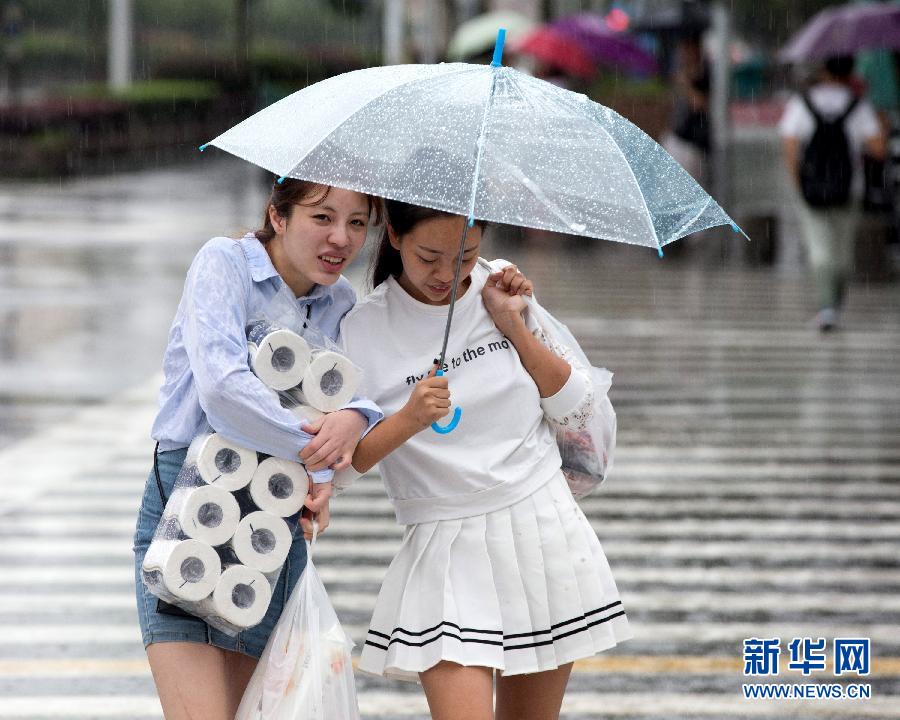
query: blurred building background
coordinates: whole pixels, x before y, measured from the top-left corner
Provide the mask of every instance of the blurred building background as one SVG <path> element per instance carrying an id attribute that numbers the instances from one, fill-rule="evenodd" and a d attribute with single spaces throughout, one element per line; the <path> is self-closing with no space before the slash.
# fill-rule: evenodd
<path id="1" fill-rule="evenodd" d="M 816 11 L 836 3 L 825 0 L 382 0 L 199 0 L 187 4 L 170 0 L 91 0 L 68 4 L 37 0 L 0 0 L 2 31 L 0 41 L 0 165 L 3 177 L 61 177 L 189 160 L 197 145 L 251 112 L 313 82 L 338 73 L 373 65 L 460 59 L 483 62 L 485 53 L 452 53 L 460 26 L 487 13 L 533 25 L 588 11 L 615 32 L 628 37 L 656 59 L 655 72 L 599 62 L 589 74 L 571 72 L 520 53 L 507 53 L 508 62 L 527 70 L 548 75 L 619 111 L 657 139 L 663 139 L 679 112 L 680 45 L 690 38 L 700 38 L 710 77 L 708 96 L 711 139 L 702 178 L 716 197 L 745 227 L 756 242 L 706 249 L 707 260 L 718 263 L 724 258 L 794 267 L 801 262 L 790 211 L 782 201 L 786 193 L 775 129 L 789 88 L 803 81 L 804 68 L 792 74 L 775 60 L 778 47 Z M 898 106 L 896 61 L 889 53 L 868 53 L 858 64 L 888 125 Z M 896 247 L 896 223 L 887 204 L 877 220 L 870 216 L 865 237 L 877 237 L 877 246 Z M 872 276 L 889 272 L 888 256 L 869 247 L 859 267 Z"/>

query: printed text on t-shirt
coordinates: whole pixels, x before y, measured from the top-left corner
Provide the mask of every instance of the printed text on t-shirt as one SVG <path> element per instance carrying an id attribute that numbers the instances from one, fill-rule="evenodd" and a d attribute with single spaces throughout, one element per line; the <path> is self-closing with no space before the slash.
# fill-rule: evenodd
<path id="1" fill-rule="evenodd" d="M 504 337 L 502 340 L 489 342 L 486 348 L 482 345 L 466 349 L 460 356 L 449 359 L 449 364 L 445 362 L 442 369 L 446 373 L 451 369 L 455 369 L 460 367 L 464 364 L 490 353 L 501 350 L 510 350 L 512 347 L 511 343 Z M 411 374 L 406 377 L 406 385 L 413 385 L 426 377 L 427 373 L 419 374 Z"/>

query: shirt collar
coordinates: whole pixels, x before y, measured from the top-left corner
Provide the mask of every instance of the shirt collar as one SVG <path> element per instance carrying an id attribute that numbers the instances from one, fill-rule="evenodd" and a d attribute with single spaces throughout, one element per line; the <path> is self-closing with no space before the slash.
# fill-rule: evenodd
<path id="1" fill-rule="evenodd" d="M 258 283 L 274 278 L 283 281 L 274 266 L 263 244 L 251 233 L 242 238 L 241 243 L 249 268 L 252 280 Z M 320 301 L 331 305 L 334 301 L 333 292 L 334 286 L 324 286 L 316 284 L 308 295 L 296 299 L 300 305 L 313 304 Z"/>
<path id="2" fill-rule="evenodd" d="M 251 233 L 244 236 L 240 242 L 248 264 L 252 280 L 255 282 L 262 282 L 270 278 L 279 276 L 263 244 Z"/>

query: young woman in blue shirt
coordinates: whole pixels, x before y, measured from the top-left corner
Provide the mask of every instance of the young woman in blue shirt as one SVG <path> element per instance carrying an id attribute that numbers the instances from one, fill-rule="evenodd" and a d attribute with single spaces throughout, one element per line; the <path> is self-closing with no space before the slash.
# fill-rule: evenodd
<path id="1" fill-rule="evenodd" d="M 136 595 L 142 636 L 166 719 L 197 718 L 231 720 L 284 603 L 306 564 L 304 536 L 312 529 L 306 517 L 294 531 L 294 541 L 263 622 L 232 637 L 191 616 L 159 612 L 157 600 L 142 583 L 140 567 L 192 439 L 209 425 L 231 442 L 286 459 L 303 461 L 312 479 L 307 505 L 322 529 L 327 525 L 333 471 L 348 466 L 360 436 L 383 416 L 373 403 L 358 399 L 312 425 L 302 425 L 293 414 L 282 408 L 273 393 L 253 374 L 248 364 L 245 328 L 285 284 L 296 297 L 298 312 L 323 333 L 337 341 L 340 321 L 356 302 L 354 290 L 341 274 L 363 246 L 369 222 L 380 214 L 379 200 L 359 193 L 291 179 L 273 185 L 262 228 L 239 239 L 219 237 L 206 242 L 191 264 L 164 357 L 165 380 L 159 395 L 160 410 L 151 433 L 158 443 L 138 517 L 134 543 Z"/>

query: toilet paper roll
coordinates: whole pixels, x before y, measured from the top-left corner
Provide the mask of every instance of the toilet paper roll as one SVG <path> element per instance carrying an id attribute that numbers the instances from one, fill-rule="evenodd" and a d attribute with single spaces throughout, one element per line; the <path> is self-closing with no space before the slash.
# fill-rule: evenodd
<path id="1" fill-rule="evenodd" d="M 213 591 L 221 574 L 221 562 L 217 553 L 210 544 L 194 539 L 177 541 L 166 540 L 153 542 L 144 558 L 142 569 L 146 572 L 160 571 L 166 589 L 173 595 L 187 601 L 198 601 L 210 595 Z"/>
<path id="2" fill-rule="evenodd" d="M 179 508 L 178 519 L 184 535 L 207 543 L 212 546 L 220 545 L 228 541 L 233 535 L 240 520 L 240 509 L 237 501 L 230 491 L 212 485 L 205 485 L 197 487 L 180 488 L 171 496 L 172 507 Z"/>
<path id="3" fill-rule="evenodd" d="M 351 400 L 359 386 L 361 372 L 349 359 L 333 351 L 321 351 L 314 354 L 298 391 L 291 392 L 302 404 L 309 405 L 325 413 L 339 410 Z"/>
<path id="4" fill-rule="evenodd" d="M 266 385 L 276 390 L 286 390 L 299 384 L 302 379 L 311 359 L 311 350 L 305 339 L 292 331 L 278 328 L 262 321 L 247 327 L 249 361 L 252 370 Z"/>
<path id="5" fill-rule="evenodd" d="M 250 481 L 258 465 L 256 452 L 227 441 L 216 433 L 199 436 L 192 442 L 187 455 L 186 464 L 195 463 L 201 478 L 205 483 L 231 491 L 245 487 Z"/>
<path id="6" fill-rule="evenodd" d="M 305 468 L 300 462 L 293 462 L 270 456 L 260 463 L 251 481 L 249 488 L 250 496 L 257 507 L 280 517 L 287 517 L 296 513 L 302 508 L 308 489 L 309 479 Z"/>
<path id="7" fill-rule="evenodd" d="M 264 618 L 270 602 L 272 592 L 269 580 L 259 571 L 239 564 L 230 566 L 223 571 L 210 597 L 202 602 L 203 610 L 209 614 L 216 616 L 237 627 L 246 628 L 256 625 Z"/>
<path id="8" fill-rule="evenodd" d="M 241 520 L 230 543 L 236 555 L 243 564 L 265 573 L 273 572 L 281 566 L 286 558 L 292 544 L 292 534 L 285 520 L 269 512 L 260 510 L 249 514 Z"/>

